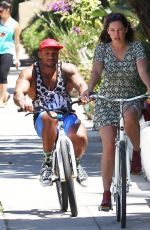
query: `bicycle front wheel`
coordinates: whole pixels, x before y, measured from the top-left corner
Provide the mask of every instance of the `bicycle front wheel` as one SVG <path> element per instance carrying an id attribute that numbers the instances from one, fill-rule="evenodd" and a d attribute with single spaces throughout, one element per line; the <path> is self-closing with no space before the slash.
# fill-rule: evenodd
<path id="1" fill-rule="evenodd" d="M 62 211 L 66 212 L 68 209 L 68 197 L 67 186 L 66 182 L 62 182 L 59 180 L 57 180 L 56 183 L 56 187 L 59 200 L 59 203 Z"/>
<path id="2" fill-rule="evenodd" d="M 70 151 L 69 144 L 66 138 L 64 137 L 65 138 L 61 138 L 60 143 L 60 150 L 62 155 L 64 170 L 67 186 L 67 190 L 69 198 L 70 207 L 72 216 L 75 217 L 76 217 L 78 213 L 77 208 L 76 198 L 75 193 L 74 184 L 73 180 L 72 175 L 71 161 L 69 151 Z"/>
<path id="3" fill-rule="evenodd" d="M 120 179 L 121 177 L 120 183 L 121 181 L 120 190 L 120 203 L 121 219 L 121 227 L 124 228 L 126 227 L 126 150 L 125 143 L 126 142 L 122 141 L 120 143 L 119 153 L 120 157 Z"/>
<path id="4" fill-rule="evenodd" d="M 62 182 L 60 180 L 60 175 L 59 170 L 57 156 L 55 159 L 55 172 L 58 178 L 56 181 L 56 186 L 58 197 L 61 210 L 66 212 L 68 209 L 68 196 L 67 185 L 66 181 Z"/>

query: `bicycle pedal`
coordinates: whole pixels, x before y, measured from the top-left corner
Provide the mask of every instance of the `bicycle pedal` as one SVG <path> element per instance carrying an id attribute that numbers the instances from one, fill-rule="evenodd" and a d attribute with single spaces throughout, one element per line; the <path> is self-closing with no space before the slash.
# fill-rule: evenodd
<path id="1" fill-rule="evenodd" d="M 75 179 L 78 177 L 76 175 L 72 175 L 72 178 Z"/>
<path id="2" fill-rule="evenodd" d="M 52 177 L 52 182 L 55 182 L 59 180 L 58 176 L 54 175 Z"/>

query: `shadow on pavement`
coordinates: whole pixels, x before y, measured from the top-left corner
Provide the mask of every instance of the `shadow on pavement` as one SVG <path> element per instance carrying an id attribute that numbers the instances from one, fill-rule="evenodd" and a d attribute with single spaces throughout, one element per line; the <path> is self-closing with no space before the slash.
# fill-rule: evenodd
<path id="1" fill-rule="evenodd" d="M 33 215 L 35 219 L 30 220 L 26 218 L 22 219 L 12 219 L 11 222 L 11 229 L 15 228 L 16 229 L 20 230 L 19 226 L 21 226 L 21 230 L 32 229 L 32 230 L 36 230 L 38 225 L 38 229 L 43 229 L 43 226 L 48 226 L 49 223 L 49 228 L 44 228 L 45 230 L 52 229 L 78 229 L 82 229 L 79 227 L 84 226 L 83 230 L 84 229 L 89 229 L 90 225 L 91 225 L 91 229 L 102 229 L 106 224 L 107 222 L 107 228 L 104 228 L 105 229 L 112 229 L 119 230 L 121 229 L 120 222 L 117 222 L 115 216 L 105 215 L 107 216 L 100 216 L 98 215 L 93 218 L 94 217 L 82 217 L 70 218 L 70 213 L 65 213 L 58 211 L 60 210 L 55 210 L 45 211 L 37 209 L 34 209 L 30 210 L 24 210 L 8 211 L 3 213 L 7 214 L 6 213 L 17 215 Z M 143 224 L 144 220 L 145 221 L 150 224 L 150 220 L 149 215 L 148 213 L 142 213 L 140 214 L 135 212 L 133 213 L 128 215 L 127 217 L 127 221 L 126 228 L 128 229 L 135 230 L 135 225 L 136 227 L 137 225 L 136 229 L 140 230 L 143 229 Z M 60 215 L 60 213 L 62 213 L 62 217 L 57 218 L 55 217 L 54 219 L 53 215 L 56 216 L 56 214 Z M 69 218 L 69 221 L 65 221 L 68 220 L 65 218 Z M 93 225 L 93 220 L 95 224 Z M 149 228 L 144 228 L 144 229 L 148 229 Z M 39 217 L 39 219 L 36 218 Z M 45 223 L 48 222 L 47 224 Z M 69 227 L 72 226 L 71 228 Z"/>
<path id="2" fill-rule="evenodd" d="M 37 175 L 39 174 L 39 170 L 40 170 L 43 159 L 43 157 L 42 144 L 41 139 L 32 137 L 31 139 L 25 138 L 17 138 L 13 137 L 13 139 L 5 138 L 1 139 L 0 142 L 0 177 L 7 178 L 22 178 L 27 179 L 32 178 Z M 100 154 L 95 152 L 90 153 L 92 152 L 87 151 L 84 155 L 81 160 L 81 164 L 91 178 L 92 177 L 99 176 L 100 174 L 100 167 L 98 163 L 99 161 L 100 163 Z M 33 166 L 34 163 L 34 168 Z"/>

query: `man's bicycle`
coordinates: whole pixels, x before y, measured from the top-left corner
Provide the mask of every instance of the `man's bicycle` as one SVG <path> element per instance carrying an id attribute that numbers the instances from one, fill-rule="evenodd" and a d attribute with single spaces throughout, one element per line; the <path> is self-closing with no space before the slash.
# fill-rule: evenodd
<path id="1" fill-rule="evenodd" d="M 131 149 L 129 145 L 130 144 L 129 139 L 126 134 L 125 132 L 124 125 L 124 109 L 123 107 L 125 102 L 129 102 L 138 100 L 150 97 L 150 94 L 146 94 L 127 99 L 117 98 L 108 98 L 104 96 L 94 94 L 89 97 L 94 100 L 99 99 L 101 99 L 106 100 L 110 102 L 118 102 L 120 106 L 120 110 L 119 115 L 120 119 L 119 120 L 119 124 L 117 128 L 117 133 L 115 141 L 115 163 L 114 172 L 112 180 L 112 194 L 114 198 L 114 202 L 116 203 L 116 213 L 117 221 L 121 223 L 121 227 L 124 228 L 126 227 L 126 209 L 127 193 L 129 192 L 129 188 L 131 185 L 130 171 L 130 167 Z"/>
<path id="2" fill-rule="evenodd" d="M 74 112 L 72 109 L 73 104 L 78 103 L 80 102 L 78 101 L 73 101 L 67 109 L 63 110 L 59 110 L 57 109 L 53 110 L 49 110 L 43 107 L 38 108 L 33 112 L 36 113 L 43 111 L 46 111 L 51 118 L 56 119 L 58 120 L 57 131 L 57 139 L 55 143 L 55 145 L 52 156 L 52 183 L 55 182 L 60 206 L 61 210 L 65 212 L 68 210 L 68 204 L 70 204 L 71 216 L 75 218 L 78 214 L 77 204 L 76 199 L 74 184 L 74 179 L 78 178 L 77 177 L 77 172 L 76 163 L 73 145 L 69 137 L 65 134 L 63 118 L 72 112 Z M 25 115 L 32 114 L 30 113 L 29 113 Z"/>

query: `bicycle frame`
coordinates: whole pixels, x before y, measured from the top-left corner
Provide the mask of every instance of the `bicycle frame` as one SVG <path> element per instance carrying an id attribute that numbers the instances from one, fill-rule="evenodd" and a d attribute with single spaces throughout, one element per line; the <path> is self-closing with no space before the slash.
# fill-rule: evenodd
<path id="1" fill-rule="evenodd" d="M 96 95 L 94 94 L 89 97 L 89 99 L 96 99 L 98 98 L 113 102 L 118 102 L 120 106 L 119 119 L 119 125 L 117 129 L 117 133 L 115 141 L 115 162 L 114 175 L 112 179 L 112 193 L 116 202 L 116 211 L 117 221 L 121 221 L 121 227 L 124 228 L 126 227 L 126 193 L 129 192 L 129 187 L 131 183 L 130 174 L 130 158 L 129 143 L 129 139 L 126 134 L 125 132 L 124 125 L 124 102 L 128 102 L 133 101 L 138 99 L 149 98 L 150 94 L 146 94 L 126 99 L 108 98 L 104 96 L 100 95 Z"/>
<path id="2" fill-rule="evenodd" d="M 77 172 L 75 156 L 74 151 L 73 144 L 71 140 L 65 133 L 64 126 L 63 117 L 66 116 L 72 112 L 72 105 L 76 103 L 79 103 L 81 101 L 75 101 L 71 103 L 70 102 L 70 106 L 64 110 L 58 110 L 60 109 L 53 110 L 49 110 L 43 106 L 44 107 L 40 106 L 40 107 L 35 109 L 35 111 L 27 114 L 25 115 L 37 113 L 45 111 L 52 118 L 57 120 L 58 121 L 57 130 L 57 138 L 55 142 L 55 146 L 51 158 L 52 156 L 52 182 L 55 182 L 59 201 L 61 210 L 63 211 L 67 211 L 68 209 L 68 201 L 69 199 L 71 213 L 73 217 L 76 217 L 78 214 L 74 184 L 74 178 L 77 178 Z M 24 110 L 20 109 L 19 108 L 18 112 L 22 112 Z M 52 111 L 55 112 L 55 116 L 51 114 Z"/>
<path id="3" fill-rule="evenodd" d="M 78 213 L 77 207 L 76 198 L 74 187 L 74 181 L 73 181 L 77 176 L 76 162 L 75 157 L 73 145 L 71 141 L 67 135 L 65 134 L 64 127 L 63 117 L 64 115 L 58 113 L 56 117 L 52 116 L 48 113 L 52 118 L 56 118 L 58 121 L 57 129 L 58 133 L 57 139 L 55 145 L 55 150 L 53 153 L 53 160 L 52 173 L 54 177 L 54 182 L 56 182 L 56 186 L 60 205 L 62 211 L 67 211 L 68 207 L 68 200 L 69 200 L 71 212 L 73 217 L 76 217 Z"/>

